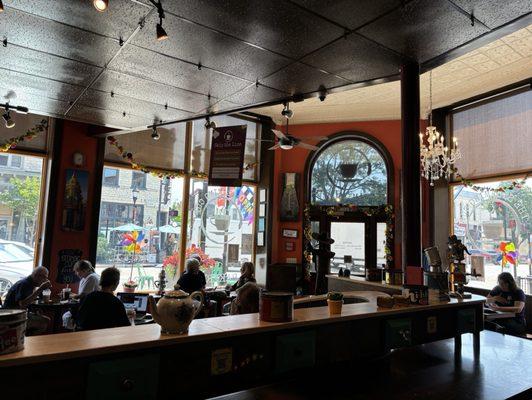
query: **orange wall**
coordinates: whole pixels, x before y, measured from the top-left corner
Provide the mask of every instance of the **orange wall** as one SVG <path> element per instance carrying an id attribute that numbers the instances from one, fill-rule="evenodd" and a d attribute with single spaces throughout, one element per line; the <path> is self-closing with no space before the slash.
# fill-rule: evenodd
<path id="1" fill-rule="evenodd" d="M 296 258 L 298 263 L 302 263 L 302 235 L 303 223 L 305 167 L 310 151 L 294 147 L 291 151 L 276 150 L 274 171 L 273 205 L 272 262 L 286 262 L 286 258 Z M 368 134 L 378 140 L 386 147 L 392 158 L 394 171 L 394 199 L 396 210 L 400 202 L 400 173 L 402 161 L 401 144 L 401 127 L 399 119 L 392 121 L 372 121 L 339 123 L 294 125 L 290 127 L 290 133 L 297 137 L 324 135 L 326 136 L 345 131 L 356 131 Z M 281 222 L 279 216 L 279 208 L 282 185 L 282 174 L 288 172 L 296 172 L 300 174 L 300 184 L 298 189 L 300 205 L 300 222 Z M 297 240 L 282 238 L 282 228 L 298 229 L 298 236 Z M 396 267 L 400 269 L 400 243 L 395 243 L 394 257 L 396 261 Z M 295 250 L 289 252 L 285 250 L 285 241 L 295 241 Z"/>
<path id="2" fill-rule="evenodd" d="M 58 179 L 50 183 L 50 192 L 55 191 L 57 195 L 54 220 L 47 223 L 54 223 L 52 238 L 47 238 L 51 243 L 51 255 L 49 268 L 50 272 L 50 279 L 53 284 L 53 291 L 60 291 L 63 286 L 56 282 L 58 258 L 58 252 L 62 249 L 79 249 L 83 251 L 82 258 L 89 258 L 90 237 L 89 233 L 92 228 L 91 224 L 98 224 L 98 217 L 91 214 L 94 199 L 96 162 L 97 154 L 97 140 L 88 136 L 89 125 L 70 121 L 63 121 L 63 129 L 60 154 L 54 155 L 59 162 L 60 169 Z M 87 206 L 84 232 L 69 232 L 61 230 L 63 197 L 65 188 L 66 170 L 71 168 L 89 171 L 88 201 Z M 75 152 L 81 152 L 85 157 L 85 165 L 79 169 L 72 164 L 72 157 Z M 77 285 L 72 285 L 74 290 L 77 289 Z"/>

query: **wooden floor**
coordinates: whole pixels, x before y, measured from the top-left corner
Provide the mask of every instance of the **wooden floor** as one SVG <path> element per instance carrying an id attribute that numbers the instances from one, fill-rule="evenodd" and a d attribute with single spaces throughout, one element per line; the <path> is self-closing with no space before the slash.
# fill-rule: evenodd
<path id="1" fill-rule="evenodd" d="M 251 400 L 356 399 L 387 400 L 391 399 L 408 400 L 414 399 L 447 400 L 459 399 L 482 400 L 497 400 L 501 399 L 532 400 L 532 341 L 484 330 L 481 334 L 481 352 L 478 361 L 473 358 L 472 335 L 463 335 L 462 353 L 461 357 L 454 357 L 454 340 L 448 340 L 395 351 L 383 359 L 359 369 L 339 371 L 330 371 L 327 376 L 316 377 L 311 373 L 307 376 L 296 380 L 285 382 L 219 397 L 218 400 Z"/>

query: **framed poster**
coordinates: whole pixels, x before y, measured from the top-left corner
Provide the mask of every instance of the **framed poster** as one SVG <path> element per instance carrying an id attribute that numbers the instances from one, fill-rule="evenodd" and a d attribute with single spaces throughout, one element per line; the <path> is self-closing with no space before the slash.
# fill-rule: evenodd
<path id="1" fill-rule="evenodd" d="M 243 165 L 247 125 L 239 125 L 237 126 L 219 127 L 214 129 L 212 133 L 208 183 L 211 186 L 223 186 L 238 187 L 242 186 Z"/>
<path id="2" fill-rule="evenodd" d="M 282 177 L 283 179 L 283 183 L 281 200 L 280 209 L 280 221 L 299 221 L 299 210 L 300 208 L 298 196 L 299 178 L 299 173 L 284 173 Z"/>
<path id="3" fill-rule="evenodd" d="M 259 202 L 261 203 L 265 203 L 266 201 L 266 189 L 259 189 Z"/>
<path id="4" fill-rule="evenodd" d="M 266 205 L 264 204 L 259 204 L 259 217 L 265 217 L 266 211 Z"/>
<path id="5" fill-rule="evenodd" d="M 265 218 L 261 217 L 258 221 L 258 231 L 260 232 L 264 232 L 265 230 Z"/>
<path id="6" fill-rule="evenodd" d="M 63 202 L 62 219 L 61 228 L 65 231 L 70 231 L 79 232 L 84 230 L 85 224 L 86 213 L 88 193 L 89 175 L 88 171 L 72 169 L 66 169 L 66 178 Z"/>
<path id="7" fill-rule="evenodd" d="M 285 250 L 288 251 L 294 251 L 295 249 L 295 243 L 293 242 L 285 242 Z"/>

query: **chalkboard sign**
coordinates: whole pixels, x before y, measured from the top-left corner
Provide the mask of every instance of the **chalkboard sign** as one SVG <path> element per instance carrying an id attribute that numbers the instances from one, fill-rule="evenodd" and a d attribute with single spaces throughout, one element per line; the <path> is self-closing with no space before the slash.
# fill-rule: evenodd
<path id="1" fill-rule="evenodd" d="M 58 272 L 56 282 L 64 284 L 69 284 L 74 283 L 79 281 L 79 278 L 75 274 L 73 268 L 74 264 L 81 259 L 82 254 L 82 250 L 78 249 L 63 249 L 58 252 L 58 267 L 57 265 Z"/>

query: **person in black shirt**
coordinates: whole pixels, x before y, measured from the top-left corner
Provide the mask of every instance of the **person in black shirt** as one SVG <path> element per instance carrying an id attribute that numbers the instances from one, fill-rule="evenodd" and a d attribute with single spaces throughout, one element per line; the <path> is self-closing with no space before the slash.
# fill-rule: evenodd
<path id="1" fill-rule="evenodd" d="M 109 328 L 125 326 L 129 326 L 130 322 L 127 316 L 125 308 L 122 302 L 113 293 L 116 289 L 120 280 L 120 271 L 114 267 L 109 267 L 102 271 L 100 279 L 100 284 L 101 290 L 93 292 L 85 296 L 80 305 L 76 318 L 76 323 L 79 329 L 84 330 L 88 330 Z"/>
<path id="2" fill-rule="evenodd" d="M 526 297 L 523 291 L 517 287 L 516 283 L 512 275 L 507 272 L 503 272 L 498 277 L 498 285 L 488 294 L 486 302 L 490 308 L 496 311 L 505 311 L 515 313 L 515 317 L 502 319 L 497 319 L 497 324 L 503 326 L 507 333 L 515 335 L 522 335 L 526 334 L 525 305 Z"/>
<path id="3" fill-rule="evenodd" d="M 204 289 L 206 285 L 206 279 L 204 273 L 200 269 L 200 262 L 195 258 L 189 258 L 186 262 L 186 271 L 179 279 L 176 285 L 175 284 L 176 289 L 180 289 L 190 294 L 195 291 L 199 291 Z"/>

